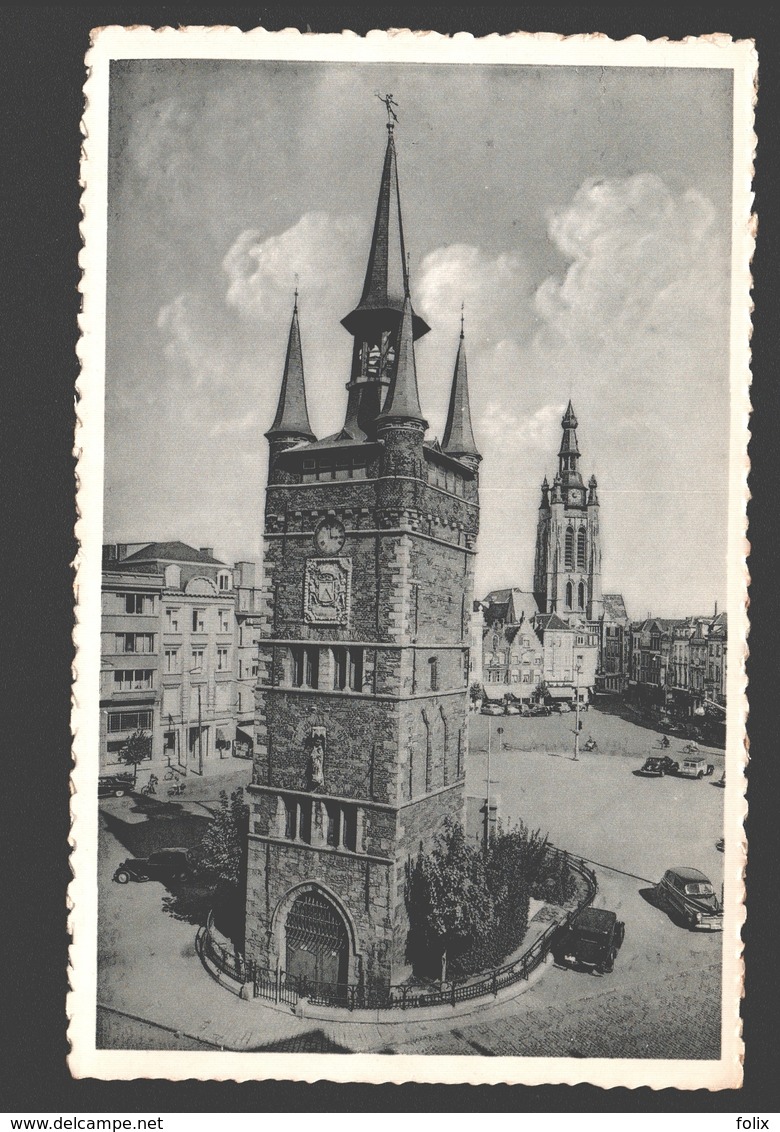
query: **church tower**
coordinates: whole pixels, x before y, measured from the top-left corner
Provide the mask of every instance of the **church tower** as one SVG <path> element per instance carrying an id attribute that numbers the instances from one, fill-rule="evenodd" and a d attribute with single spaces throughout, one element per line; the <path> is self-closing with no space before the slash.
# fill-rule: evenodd
<path id="1" fill-rule="evenodd" d="M 377 1001 L 409 973 L 406 867 L 422 848 L 429 848 L 448 817 L 462 818 L 467 737 L 470 623 L 479 510 L 477 452 L 470 419 L 463 335 L 456 359 L 445 443 L 426 440 L 427 425 L 420 407 L 414 342 L 430 328 L 413 309 L 402 227 L 393 125 L 390 121 L 365 283 L 359 303 L 342 321 L 354 340 L 344 425 L 336 434 L 316 440 L 309 425 L 296 301 L 278 409 L 268 435 L 270 450 L 265 512 L 262 626 L 249 837 L 245 952 L 262 968 L 327 988 L 321 994 L 345 998 L 351 985 L 365 1002 Z"/>
<path id="2" fill-rule="evenodd" d="M 534 578 L 534 593 L 542 613 L 555 613 L 567 620 L 598 620 L 603 614 L 601 582 L 601 551 L 599 525 L 599 505 L 595 475 L 591 476 L 586 488 L 579 467 L 580 454 L 576 434 L 578 422 L 570 400 L 561 422 L 563 433 L 558 458 L 558 470 L 551 488 L 545 475 L 543 483 L 537 530 Z"/>

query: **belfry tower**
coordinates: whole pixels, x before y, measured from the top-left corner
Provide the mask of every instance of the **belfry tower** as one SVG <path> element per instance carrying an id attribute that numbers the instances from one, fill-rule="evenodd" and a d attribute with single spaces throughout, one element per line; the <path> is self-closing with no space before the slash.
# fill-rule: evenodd
<path id="1" fill-rule="evenodd" d="M 461 330 L 444 444 L 428 441 L 419 399 L 414 342 L 429 329 L 412 305 L 402 226 L 393 126 L 390 122 L 364 289 L 357 305 L 342 321 L 354 340 L 344 425 L 336 434 L 315 440 L 307 412 L 297 297 L 293 313 L 278 410 L 267 435 L 270 447 L 264 535 L 264 580 L 249 841 L 246 952 L 261 966 L 310 983 L 363 988 L 369 1000 L 409 974 L 405 883 L 407 863 L 432 842 L 447 817 L 462 817 L 467 742 L 469 647 L 478 515 L 478 454 L 470 420 L 464 336 Z"/>
<path id="2" fill-rule="evenodd" d="M 578 423 L 570 400 L 561 422 L 563 433 L 558 457 L 559 466 L 551 488 L 545 476 L 543 483 L 537 530 L 534 582 L 534 592 L 541 612 L 555 613 L 565 619 L 594 621 L 603 615 L 601 581 L 601 553 L 599 523 L 599 505 L 595 475 L 591 476 L 586 488 L 579 469 L 579 452 L 576 431 Z"/>

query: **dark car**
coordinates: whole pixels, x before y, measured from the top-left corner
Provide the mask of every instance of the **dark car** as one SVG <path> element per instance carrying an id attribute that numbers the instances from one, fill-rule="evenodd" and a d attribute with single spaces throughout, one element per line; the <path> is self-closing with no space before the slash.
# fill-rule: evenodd
<path id="1" fill-rule="evenodd" d="M 532 716 L 551 716 L 551 708 L 545 704 L 535 704 L 530 706 L 529 712 L 528 714 Z"/>
<path id="2" fill-rule="evenodd" d="M 114 874 L 114 880 L 121 884 L 125 884 L 132 880 L 141 881 L 158 880 L 164 883 L 191 878 L 195 870 L 193 857 L 190 850 L 175 847 L 162 849 L 145 858 L 127 859 L 118 867 Z"/>
<path id="3" fill-rule="evenodd" d="M 669 756 L 649 756 L 638 773 L 648 776 L 655 776 L 662 777 L 667 774 L 677 774 L 679 770 L 679 764 Z"/>
<path id="4" fill-rule="evenodd" d="M 595 974 L 603 974 L 612 972 L 617 954 L 625 938 L 625 924 L 618 920 L 615 912 L 603 909 L 587 908 L 577 914 L 559 944 L 556 958 L 563 963 L 590 970 Z"/>
<path id="5" fill-rule="evenodd" d="M 121 797 L 133 790 L 134 784 L 132 774 L 127 774 L 105 775 L 98 778 L 98 797 Z"/>
<path id="6" fill-rule="evenodd" d="M 667 870 L 662 879 L 656 887 L 656 903 L 683 922 L 692 930 L 722 931 L 723 925 L 723 909 L 710 880 L 697 869 L 685 867 L 678 867 Z"/>

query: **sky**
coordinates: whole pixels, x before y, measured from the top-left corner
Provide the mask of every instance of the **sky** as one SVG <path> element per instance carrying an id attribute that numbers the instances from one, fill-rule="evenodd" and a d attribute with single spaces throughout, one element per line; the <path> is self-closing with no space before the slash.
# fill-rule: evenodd
<path id="1" fill-rule="evenodd" d="M 111 64 L 104 542 L 181 539 L 229 561 L 261 558 L 268 429 L 276 409 L 296 279 L 311 425 L 320 437 L 343 423 L 352 339 L 339 323 L 361 296 L 386 139 L 385 110 L 374 94 L 391 91 L 398 105 L 398 170 L 413 303 L 433 329 L 416 346 L 418 381 L 430 437 L 442 437 L 463 305 L 474 433 L 482 455 L 476 597 L 507 584 L 531 589 L 540 482 L 556 473 L 561 417 L 570 397 L 577 414 L 582 473 L 600 484 L 603 591 L 623 593 L 630 617 L 697 615 L 725 605 L 729 403 L 729 296 L 731 204 L 731 71 L 692 69 L 141 60 Z"/>

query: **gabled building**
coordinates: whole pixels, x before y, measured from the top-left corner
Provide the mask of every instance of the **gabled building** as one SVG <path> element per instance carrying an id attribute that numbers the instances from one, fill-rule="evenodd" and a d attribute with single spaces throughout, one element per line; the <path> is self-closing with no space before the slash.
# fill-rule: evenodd
<path id="1" fill-rule="evenodd" d="M 448 818 L 460 819 L 463 810 L 474 558 L 479 519 L 477 450 L 471 424 L 463 323 L 456 351 L 446 428 L 441 444 L 426 438 L 427 423 L 420 408 L 414 343 L 430 328 L 413 306 L 401 215 L 394 130 L 390 122 L 363 294 L 341 323 L 354 339 L 343 426 L 335 434 L 317 440 L 309 421 L 296 296 L 277 412 L 267 435 L 270 450 L 264 524 L 264 571 L 248 862 L 246 950 L 259 966 L 312 983 L 355 986 L 379 995 L 410 972 L 409 921 L 404 897 L 408 862 L 434 840 Z"/>

